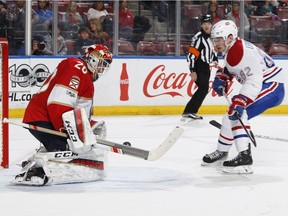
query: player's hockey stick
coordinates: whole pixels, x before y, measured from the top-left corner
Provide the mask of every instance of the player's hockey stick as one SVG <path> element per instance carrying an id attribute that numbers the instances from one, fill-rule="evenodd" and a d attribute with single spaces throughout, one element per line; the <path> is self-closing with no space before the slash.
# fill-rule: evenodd
<path id="1" fill-rule="evenodd" d="M 255 147 L 257 146 L 256 140 L 254 135 L 252 131 L 253 130 L 249 130 L 248 132 L 248 130 L 245 126 L 243 122 L 239 116 L 238 113 L 235 113 L 235 115 L 237 119 L 238 120 L 245 131 L 247 135 Z M 231 105 L 230 101 L 227 94 L 226 93 L 223 87 L 222 91 L 223 89 L 223 94 L 225 97 L 229 105 Z"/>
<path id="2" fill-rule="evenodd" d="M 254 137 L 266 139 L 271 140 L 277 141 L 288 142 L 288 139 L 281 138 L 268 136 L 263 135 L 259 135 L 255 134 Z M 219 129 L 220 129 L 222 125 L 218 122 L 215 120 L 211 120 L 209 123 L 215 127 Z"/>
<path id="3" fill-rule="evenodd" d="M 151 161 L 157 160 L 165 154 L 176 142 L 180 137 L 184 131 L 182 127 L 176 126 L 164 141 L 155 149 L 148 151 L 150 150 L 145 150 L 133 147 L 120 144 L 106 140 L 96 138 L 97 144 L 110 147 L 109 150 L 115 153 L 127 155 L 132 156 L 146 160 Z M 68 138 L 68 134 L 61 132 L 41 127 L 36 126 L 29 124 L 15 122 L 10 120 L 11 119 L 4 118 L 2 123 L 8 123 L 26 128 L 27 129 L 32 129 L 38 131 L 55 135 Z M 107 148 L 103 149 L 107 151 Z M 96 146 L 101 148 L 99 145 Z"/>

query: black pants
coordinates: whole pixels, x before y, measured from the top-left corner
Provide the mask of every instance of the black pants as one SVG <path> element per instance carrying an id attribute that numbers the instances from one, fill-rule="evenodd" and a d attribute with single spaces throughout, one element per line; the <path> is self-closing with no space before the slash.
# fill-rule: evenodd
<path id="1" fill-rule="evenodd" d="M 45 146 L 46 150 L 50 152 L 55 151 L 63 151 L 67 150 L 67 138 L 62 137 L 35 130 L 29 129 L 30 133 Z M 38 121 L 34 122 L 27 123 L 29 124 L 41 127 L 50 129 L 55 130 L 53 126 L 50 122 Z"/>
<path id="2" fill-rule="evenodd" d="M 198 87 L 198 88 L 192 97 L 187 104 L 183 112 L 184 113 L 197 113 L 205 98 L 208 93 L 209 87 L 210 73 L 211 75 L 210 67 L 208 64 L 204 63 L 196 71 L 197 75 L 197 81 L 195 82 Z"/>

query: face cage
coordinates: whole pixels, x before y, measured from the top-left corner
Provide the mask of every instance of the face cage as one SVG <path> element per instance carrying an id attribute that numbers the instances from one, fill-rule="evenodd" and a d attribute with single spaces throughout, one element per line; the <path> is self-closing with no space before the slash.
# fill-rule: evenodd
<path id="1" fill-rule="evenodd" d="M 87 61 L 87 62 L 89 69 L 92 73 L 96 73 L 98 77 L 102 76 L 110 69 L 110 65 L 112 61 L 111 59 L 99 59 L 99 57 L 93 53 L 91 53 L 88 58 Z"/>
<path id="2" fill-rule="evenodd" d="M 112 61 L 108 59 L 99 59 L 98 64 L 95 71 L 98 75 L 100 77 L 106 74 L 107 72 L 110 68 L 111 63 Z"/>

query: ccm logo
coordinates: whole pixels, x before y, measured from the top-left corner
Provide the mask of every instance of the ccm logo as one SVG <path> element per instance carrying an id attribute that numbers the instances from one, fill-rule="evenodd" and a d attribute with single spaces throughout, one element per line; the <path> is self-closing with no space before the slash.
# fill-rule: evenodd
<path id="1" fill-rule="evenodd" d="M 65 127 L 70 137 L 70 138 L 73 142 L 77 142 L 77 136 L 76 136 L 74 131 L 72 127 L 71 128 L 71 123 L 69 121 L 65 120 L 65 124 L 66 126 Z"/>
<path id="2" fill-rule="evenodd" d="M 57 158 L 68 158 L 73 156 L 77 156 L 79 155 L 70 151 L 66 151 L 68 152 L 61 152 L 55 153 L 54 157 Z"/>

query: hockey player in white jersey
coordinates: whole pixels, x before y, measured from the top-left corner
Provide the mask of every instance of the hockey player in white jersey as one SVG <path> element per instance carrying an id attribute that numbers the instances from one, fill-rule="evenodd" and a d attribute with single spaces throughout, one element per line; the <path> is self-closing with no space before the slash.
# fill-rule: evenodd
<path id="1" fill-rule="evenodd" d="M 268 109 L 280 105 L 284 98 L 284 83 L 285 78 L 282 69 L 276 65 L 272 58 L 263 51 L 249 42 L 237 37 L 238 32 L 237 27 L 233 21 L 227 20 L 222 20 L 215 24 L 212 29 L 211 35 L 214 45 L 218 52 L 223 54 L 224 58 L 224 68 L 217 71 L 212 87 L 220 96 L 226 95 L 228 83 L 233 79 L 238 81 L 241 85 L 240 92 L 232 97 L 229 108 L 222 120 L 222 125 L 218 140 L 217 150 L 203 157 L 202 165 L 205 166 L 215 164 L 223 163 L 222 171 L 229 173 L 253 173 L 252 167 L 253 161 L 250 146 L 251 142 L 248 135 L 241 124 L 239 117 L 241 119 L 246 129 L 250 130 L 249 119 L 253 118 Z M 229 150 L 234 143 L 239 154 L 231 160 L 227 160 Z"/>

